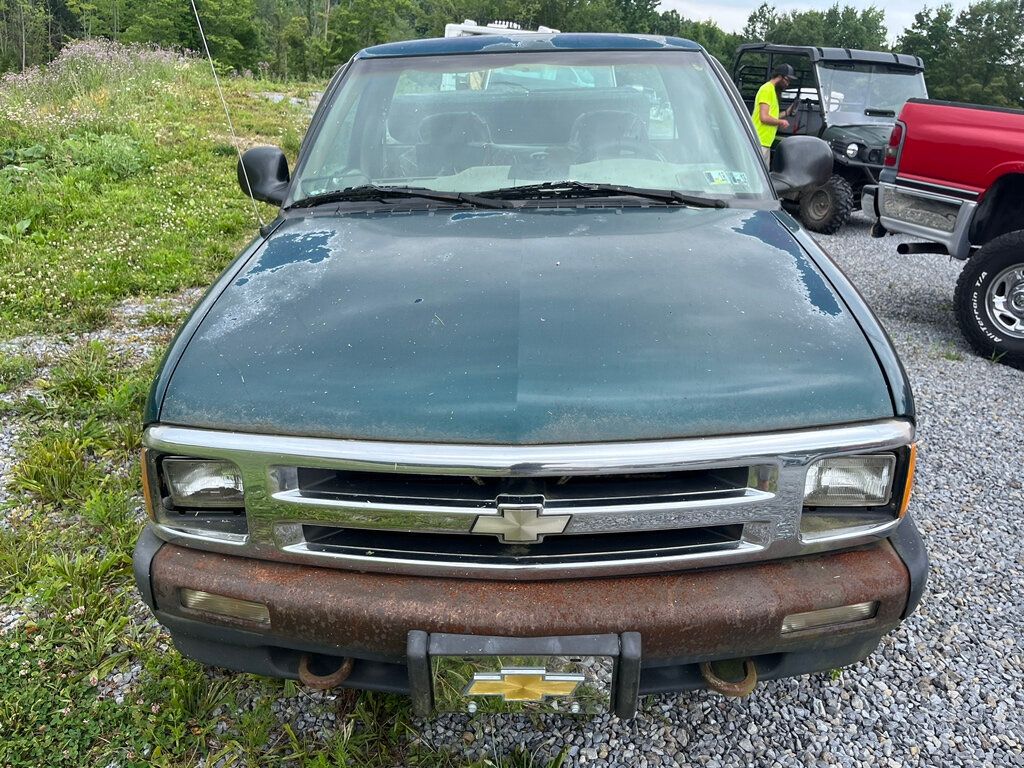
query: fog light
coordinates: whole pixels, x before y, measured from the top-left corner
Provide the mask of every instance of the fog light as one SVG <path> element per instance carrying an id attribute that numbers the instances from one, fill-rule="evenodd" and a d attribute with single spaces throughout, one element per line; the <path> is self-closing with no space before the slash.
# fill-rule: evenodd
<path id="1" fill-rule="evenodd" d="M 268 625 L 270 624 L 270 616 L 268 607 L 261 603 L 249 601 L 197 590 L 183 588 L 179 590 L 181 605 L 188 608 Z"/>
<path id="2" fill-rule="evenodd" d="M 852 623 L 872 618 L 877 614 L 878 602 L 874 601 L 787 615 L 783 620 L 781 632 L 783 634 L 835 625 Z"/>

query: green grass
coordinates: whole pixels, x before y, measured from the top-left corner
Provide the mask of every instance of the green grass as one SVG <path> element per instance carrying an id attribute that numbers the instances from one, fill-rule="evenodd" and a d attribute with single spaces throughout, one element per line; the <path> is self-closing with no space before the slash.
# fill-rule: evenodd
<path id="1" fill-rule="evenodd" d="M 35 370 L 35 362 L 24 355 L 8 355 L 0 352 L 0 395 L 9 392 L 19 387 L 29 381 Z"/>
<path id="2" fill-rule="evenodd" d="M 164 306 L 155 306 L 146 310 L 139 319 L 139 324 L 148 327 L 152 327 L 175 328 L 183 322 L 187 314 L 187 312 Z"/>
<path id="3" fill-rule="evenodd" d="M 168 639 L 139 609 L 131 571 L 131 551 L 141 526 L 138 467 L 134 460 L 139 444 L 138 415 L 154 366 L 116 357 L 101 344 L 94 342 L 78 348 L 54 368 L 40 395 L 22 399 L 16 408 L 25 425 L 11 486 L 16 495 L 9 517 L 11 530 L 0 528 L 0 605 L 29 607 L 30 618 L 0 640 L 0 678 L 6 682 L 0 701 L 0 765 L 192 765 L 203 756 L 230 755 L 235 764 L 296 765 L 453 765 L 448 759 L 410 746 L 410 713 L 406 699 L 379 695 L 360 695 L 336 731 L 318 738 L 300 737 L 271 710 L 274 700 L 304 695 L 293 683 L 236 675 L 213 674 L 167 647 Z M 105 677 L 139 667 L 130 700 L 119 703 L 103 695 Z"/>
<path id="4" fill-rule="evenodd" d="M 126 297 L 158 295 L 188 286 L 208 284 L 256 231 L 252 203 L 242 196 L 235 181 L 235 153 L 208 70 L 199 62 L 183 63 L 168 56 L 120 53 L 112 66 L 82 65 L 75 72 L 0 83 L 0 241 L 0 339 L 27 333 L 91 329 L 105 324 L 111 305 Z M 281 84 L 227 79 L 224 84 L 237 130 L 245 143 L 278 144 L 294 155 L 309 116 L 287 103 L 275 104 L 249 94 L 263 90 L 295 91 Z M 261 205 L 265 217 L 274 215 L 269 207 Z"/>
<path id="5" fill-rule="evenodd" d="M 943 347 L 940 352 L 940 356 L 944 359 L 949 361 L 958 362 L 963 361 L 964 357 L 961 351 L 951 342 Z"/>
<path id="6" fill-rule="evenodd" d="M 225 765 L 507 768 L 543 768 L 549 763 L 521 751 L 470 762 L 419 741 L 406 698 L 369 693 L 342 697 L 335 728 L 325 733 L 299 733 L 274 707 L 309 694 L 293 683 L 209 670 L 180 656 L 137 598 L 131 568 L 131 551 L 143 523 L 136 456 L 140 443 L 140 412 L 160 351 L 149 361 L 118 355 L 100 342 L 80 343 L 43 369 L 23 355 L 0 354 L 0 392 L 14 392 L 14 403 L 1 402 L 0 418 L 18 420 L 20 437 L 0 534 L 0 620 L 16 612 L 20 618 L 0 640 L 0 766 L 188 766 L 225 759 Z M 121 51 L 109 66 L 83 60 L 60 76 L 0 86 L 0 326 L 0 339 L 31 333 L 54 337 L 107 324 L 114 304 L 130 296 L 154 297 L 211 280 L 255 231 L 251 208 L 233 181 L 235 160 L 213 87 L 202 64 Z M 306 119 L 299 110 L 247 95 L 252 90 L 290 91 L 281 84 L 227 81 L 235 122 L 246 142 L 277 143 L 294 154 Z M 176 305 L 157 299 L 134 320 L 136 326 L 163 329 L 166 342 L 182 315 Z M 111 675 L 133 675 L 127 699 L 111 698 Z M 318 84 L 299 84 L 289 92 L 306 94 Z"/>

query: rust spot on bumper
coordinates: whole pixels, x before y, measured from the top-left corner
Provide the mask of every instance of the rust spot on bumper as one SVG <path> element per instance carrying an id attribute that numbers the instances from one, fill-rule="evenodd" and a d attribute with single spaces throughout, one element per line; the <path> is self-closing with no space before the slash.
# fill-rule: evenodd
<path id="1" fill-rule="evenodd" d="M 764 563 L 658 575 L 537 582 L 484 581 L 365 573 L 254 560 L 165 545 L 154 558 L 150 572 L 158 611 L 236 627 L 254 628 L 247 624 L 183 609 L 177 595 L 184 587 L 267 604 L 272 618 L 267 644 L 312 643 L 337 646 L 339 654 L 404 660 L 407 632 L 416 629 L 432 632 L 527 637 L 641 631 L 645 660 L 722 658 L 797 649 L 826 648 L 862 634 L 880 635 L 897 625 L 908 596 L 910 576 L 887 540 L 861 549 Z M 779 635 L 784 615 L 868 601 L 880 602 L 876 617 L 852 626 Z"/>

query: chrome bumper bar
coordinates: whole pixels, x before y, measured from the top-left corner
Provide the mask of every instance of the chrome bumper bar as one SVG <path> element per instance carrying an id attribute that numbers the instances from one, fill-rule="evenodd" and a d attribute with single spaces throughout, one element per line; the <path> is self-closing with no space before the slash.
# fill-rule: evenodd
<path id="1" fill-rule="evenodd" d="M 539 579 L 651 572 L 789 557 L 867 543 L 891 534 L 899 520 L 801 537 L 801 517 L 807 465 L 823 456 L 898 449 L 913 442 L 914 425 L 900 419 L 817 429 L 749 435 L 622 443 L 522 446 L 393 443 L 232 433 L 156 425 L 145 430 L 144 445 L 161 454 L 229 459 L 241 469 L 245 488 L 248 534 L 231 542 L 166 524 L 154 524 L 155 532 L 166 541 L 196 548 L 268 560 L 381 572 L 505 579 Z M 499 512 L 495 505 L 470 510 L 431 505 L 414 507 L 301 498 L 282 486 L 294 466 L 376 472 L 516 478 L 609 475 L 744 467 L 757 468 L 764 481 L 737 497 L 544 510 L 542 515 L 572 513 L 564 534 L 604 534 L 614 550 L 615 534 L 733 525 L 742 529 L 739 539 L 719 548 L 705 546 L 664 556 L 602 556 L 570 562 L 500 562 L 358 554 L 320 549 L 305 540 L 306 525 L 384 531 L 469 534 L 476 520 Z"/>
<path id="2" fill-rule="evenodd" d="M 976 202 L 934 192 L 909 188 L 898 184 L 882 182 L 877 185 L 866 186 L 862 191 L 861 204 L 862 211 L 870 218 L 877 221 L 889 232 L 906 234 L 927 241 L 941 244 L 952 257 L 965 261 L 970 255 L 971 249 L 969 230 L 977 206 Z"/>

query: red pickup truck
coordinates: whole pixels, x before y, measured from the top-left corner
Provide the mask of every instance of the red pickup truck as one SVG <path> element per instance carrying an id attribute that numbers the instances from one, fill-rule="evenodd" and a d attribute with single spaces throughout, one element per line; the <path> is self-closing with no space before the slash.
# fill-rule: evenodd
<path id="1" fill-rule="evenodd" d="M 967 340 L 982 355 L 1024 369 L 1024 111 L 912 98 L 903 108 L 891 134 L 878 186 L 865 187 L 861 209 L 876 220 L 872 234 L 880 237 L 889 232 L 907 233 L 926 242 L 904 243 L 897 248 L 900 253 L 941 253 L 967 261 L 956 286 L 954 307 L 958 323 Z"/>

